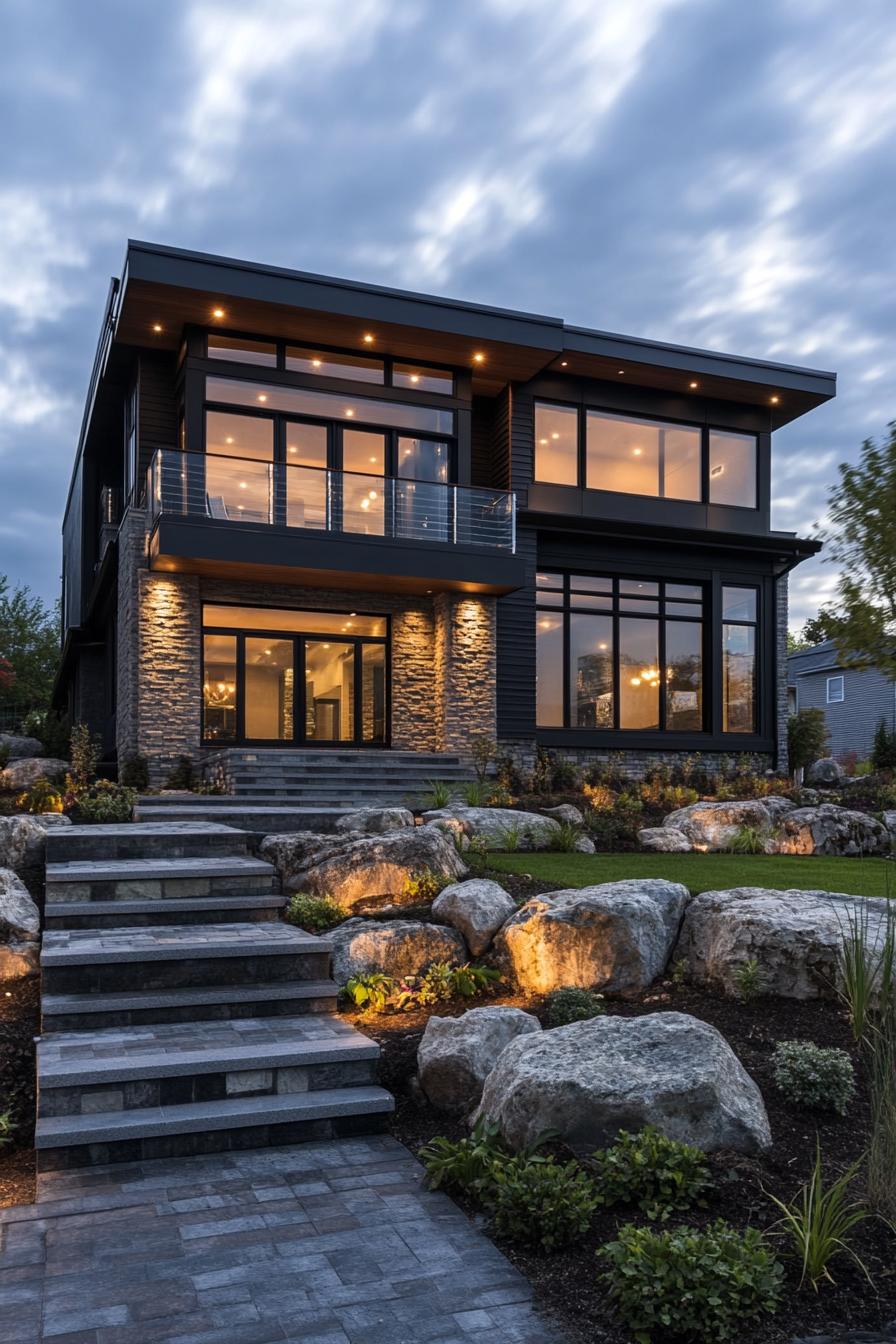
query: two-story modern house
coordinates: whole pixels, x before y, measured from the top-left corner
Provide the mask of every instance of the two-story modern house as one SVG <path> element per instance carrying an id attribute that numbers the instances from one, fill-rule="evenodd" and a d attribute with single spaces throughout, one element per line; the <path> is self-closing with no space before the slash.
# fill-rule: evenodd
<path id="1" fill-rule="evenodd" d="M 660 754 L 753 752 L 773 763 L 781 757 L 786 708 L 786 575 L 818 545 L 770 528 L 770 434 L 835 395 L 835 375 L 581 329 L 552 319 L 131 241 L 121 279 L 113 281 L 96 356 L 64 523 L 64 665 L 59 685 L 73 715 L 103 733 L 109 757 L 144 753 L 158 782 L 176 758 L 247 746 L 465 752 L 473 735 L 487 735 L 524 761 L 540 744 L 584 760 L 623 750 L 634 767 Z"/>

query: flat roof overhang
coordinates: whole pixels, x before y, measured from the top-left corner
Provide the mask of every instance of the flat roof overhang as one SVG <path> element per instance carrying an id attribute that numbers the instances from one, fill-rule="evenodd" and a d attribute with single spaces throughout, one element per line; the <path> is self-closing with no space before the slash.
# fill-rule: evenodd
<path id="1" fill-rule="evenodd" d="M 123 344 L 176 350 L 185 325 L 212 326 L 304 342 L 358 349 L 366 332 L 376 337 L 370 348 L 404 358 L 471 368 L 474 394 L 493 395 L 509 382 L 528 380 L 546 369 L 567 375 L 618 382 L 622 378 L 638 385 L 693 395 L 697 381 L 700 396 L 767 407 L 770 429 L 778 428 L 835 396 L 836 374 L 565 325 L 562 319 L 481 305 L 139 242 L 130 241 L 115 320 L 114 340 Z M 220 322 L 212 316 L 215 306 L 225 310 Z M 486 357 L 480 365 L 472 359 L 477 351 Z"/>
<path id="2" fill-rule="evenodd" d="M 499 596 L 521 588 L 526 580 L 523 559 L 503 549 L 426 542 L 420 544 L 398 539 L 308 534 L 294 528 L 264 527 L 218 520 L 192 520 L 160 517 L 149 536 L 149 567 L 156 572 L 185 573 L 287 584 L 423 595 L 443 591 Z"/>

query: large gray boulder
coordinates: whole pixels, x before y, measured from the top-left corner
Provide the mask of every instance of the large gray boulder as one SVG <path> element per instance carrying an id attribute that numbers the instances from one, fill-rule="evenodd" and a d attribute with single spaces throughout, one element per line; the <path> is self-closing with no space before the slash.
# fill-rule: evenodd
<path id="1" fill-rule="evenodd" d="M 891 839 L 891 841 L 896 840 L 896 810 L 886 810 L 881 815 L 881 820 Z"/>
<path id="2" fill-rule="evenodd" d="M 514 1007 L 496 1006 L 475 1008 L 456 1018 L 430 1017 L 418 1049 L 417 1059 L 419 1080 L 423 1091 L 434 1107 L 457 1114 L 468 1114 L 479 1102 L 484 1084 L 507 1045 L 518 1036 L 541 1032 L 540 1022 L 532 1015 Z"/>
<path id="3" fill-rule="evenodd" d="M 836 760 L 828 757 L 817 760 L 808 767 L 805 775 L 806 781 L 809 785 L 823 787 L 832 787 L 840 785 L 846 779 L 846 774 L 844 770 Z"/>
<path id="4" fill-rule="evenodd" d="M 60 814 L 40 814 L 35 816 L 19 814 L 0 818 L 0 866 L 22 873 L 29 869 L 39 868 L 44 862 L 47 830 L 58 825 L 70 825 L 70 819 Z"/>
<path id="5" fill-rule="evenodd" d="M 730 802 L 698 802 L 673 812 L 664 819 L 663 827 L 681 832 L 693 849 L 703 851 L 723 851 L 729 849 L 741 830 L 748 826 L 771 838 L 774 820 L 764 801 L 747 800 Z"/>
<path id="6" fill-rule="evenodd" d="M 769 1124 L 760 1092 L 720 1033 L 708 1024 L 681 1012 L 664 1012 L 633 1018 L 606 1015 L 534 1035 L 521 1036 L 507 1045 L 486 1081 L 477 1115 L 498 1124 L 505 1141 L 518 1151 L 546 1130 L 555 1130 L 561 1140 L 581 1154 L 612 1143 L 619 1129 L 634 1131 L 651 1124 L 667 1136 L 711 1152 L 722 1148 L 754 1153 L 771 1145 Z"/>
<path id="7" fill-rule="evenodd" d="M 18 875 L 9 868 L 0 867 L 0 979 L 13 979 L 36 973 L 39 968 L 39 949 L 40 917 L 38 909 Z"/>
<path id="8" fill-rule="evenodd" d="M 543 814 L 554 819 L 561 824 L 584 826 L 584 816 L 579 808 L 569 803 L 564 803 L 551 807 L 542 808 Z"/>
<path id="9" fill-rule="evenodd" d="M 822 891 L 776 890 L 746 887 L 705 892 L 690 900 L 684 919 L 676 954 L 686 962 L 689 979 L 736 995 L 738 971 L 750 960 L 758 963 L 762 993 L 796 999 L 835 998 L 840 953 L 854 921 L 867 922 L 867 933 L 872 947 L 880 946 L 886 926 L 887 901 Z"/>
<path id="10" fill-rule="evenodd" d="M 0 752 L 6 751 L 8 760 L 40 757 L 43 752 L 43 744 L 37 739 L 32 737 L 0 732 Z"/>
<path id="11" fill-rule="evenodd" d="M 452 840 L 435 826 L 420 826 L 369 836 L 356 832 L 322 835 L 306 832 L 267 836 L 260 847 L 261 857 L 274 864 L 287 891 L 300 891 L 329 896 L 347 911 L 364 902 L 387 898 L 397 901 L 405 900 L 405 889 L 408 879 L 423 872 L 430 872 L 441 878 L 452 880 L 466 876 L 467 869 Z"/>
<path id="12" fill-rule="evenodd" d="M 333 978 L 342 985 L 354 976 L 380 972 L 396 979 L 412 975 L 421 975 L 433 962 L 446 962 L 455 966 L 467 962 L 467 948 L 460 934 L 448 927 L 410 920 L 380 921 L 356 916 L 326 933 L 326 939 L 334 945 L 332 958 Z"/>
<path id="13" fill-rule="evenodd" d="M 811 854 L 849 856 L 886 854 L 891 850 L 892 838 L 886 826 L 868 814 L 826 803 L 817 806 L 796 808 L 780 819 L 775 844 L 775 852 L 790 854 Z"/>
<path id="14" fill-rule="evenodd" d="M 638 831 L 639 844 L 643 850 L 662 853 L 681 853 L 692 852 L 693 846 L 683 831 L 670 827 L 657 827 L 643 828 Z"/>
<path id="15" fill-rule="evenodd" d="M 339 818 L 335 824 L 335 829 L 340 832 L 359 832 L 369 834 L 379 834 L 415 826 L 414 815 L 410 810 L 402 807 L 368 807 L 354 810 Z"/>
<path id="16" fill-rule="evenodd" d="M 63 775 L 70 768 L 68 763 L 60 759 L 27 757 L 8 761 L 8 765 L 0 772 L 0 791 L 16 792 L 28 789 L 41 777 L 46 777 L 51 781 Z"/>
<path id="17" fill-rule="evenodd" d="M 424 822 L 446 825 L 450 829 L 460 829 L 468 838 L 479 837 L 484 839 L 488 848 L 496 850 L 511 848 L 523 850 L 549 849 L 553 836 L 559 834 L 560 824 L 552 817 L 513 809 L 468 807 L 459 804 L 424 812 Z"/>
<path id="18" fill-rule="evenodd" d="M 687 887 L 662 879 L 637 879 L 555 892 L 529 900 L 508 920 L 495 939 L 494 954 L 508 978 L 525 992 L 544 993 L 563 987 L 597 988 L 618 992 L 643 989 L 664 971 L 678 934 L 682 914 L 689 897 Z"/>
<path id="19" fill-rule="evenodd" d="M 516 909 L 515 903 L 508 893 L 495 881 L 481 878 L 475 878 L 445 887 L 432 904 L 432 915 L 455 928 L 462 934 L 473 956 L 478 957 L 487 949 L 496 933 Z"/>

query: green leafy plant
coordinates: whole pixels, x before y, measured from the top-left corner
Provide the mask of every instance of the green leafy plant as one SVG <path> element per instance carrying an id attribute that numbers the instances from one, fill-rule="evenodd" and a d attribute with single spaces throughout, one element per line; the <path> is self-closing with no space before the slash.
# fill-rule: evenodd
<path id="1" fill-rule="evenodd" d="M 521 826 L 515 823 L 510 823 L 502 827 L 500 831 L 501 843 L 501 847 L 508 852 L 515 852 L 520 849 L 522 838 L 522 830 Z"/>
<path id="2" fill-rule="evenodd" d="M 688 976 L 688 965 L 687 960 L 683 957 L 678 957 L 673 960 L 670 970 L 669 978 L 674 989 L 681 990 L 686 987 Z"/>
<path id="3" fill-rule="evenodd" d="M 430 965 L 421 978 L 418 986 L 404 982 L 405 989 L 410 992 L 407 999 L 408 1004 L 415 999 L 421 1006 L 454 997 L 470 998 L 479 996 L 494 987 L 500 980 L 500 972 L 487 967 L 470 963 L 457 967 L 441 961 Z"/>
<path id="4" fill-rule="evenodd" d="M 875 1014 L 896 1015 L 896 916 L 892 905 L 887 905 L 883 933 L 880 937 L 871 929 L 869 907 L 857 902 L 841 922 L 842 938 L 838 960 L 837 991 L 849 1014 L 854 1039 L 859 1042 L 868 1036 Z"/>
<path id="5" fill-rule="evenodd" d="M 774 1081 L 777 1087 L 788 1100 L 796 1104 L 823 1110 L 831 1110 L 844 1115 L 855 1092 L 855 1079 L 852 1061 L 846 1051 L 834 1048 L 822 1048 L 809 1041 L 792 1040 L 778 1043 L 773 1054 Z"/>
<path id="6" fill-rule="evenodd" d="M 419 1151 L 418 1156 L 424 1167 L 429 1186 L 467 1195 L 481 1204 L 490 1205 L 494 1194 L 496 1168 L 511 1159 L 501 1137 L 498 1125 L 481 1117 L 469 1136 L 454 1141 L 442 1136 L 433 1139 Z"/>
<path id="7" fill-rule="evenodd" d="M 396 980 L 380 972 L 372 972 L 367 974 L 351 977 L 346 984 L 344 992 L 357 1007 L 375 1012 L 383 1012 L 396 988 Z"/>
<path id="8" fill-rule="evenodd" d="M 707 1344 L 735 1339 L 741 1335 L 745 1324 L 777 1309 L 781 1298 L 783 1269 L 759 1232 L 750 1227 L 742 1234 L 721 1220 L 703 1229 L 680 1227 L 660 1230 L 628 1224 L 620 1229 L 615 1240 L 602 1247 L 597 1256 L 606 1266 L 599 1275 L 622 1321 L 633 1333 L 638 1344 L 651 1344 L 655 1333 L 664 1332 Z"/>
<path id="9" fill-rule="evenodd" d="M 405 881 L 402 894 L 403 899 L 406 903 L 419 904 L 430 904 L 439 894 L 446 884 L 447 879 L 429 869 L 425 869 L 408 875 Z"/>
<path id="10" fill-rule="evenodd" d="M 452 969 L 450 980 L 453 995 L 466 998 L 476 997 L 488 992 L 500 982 L 502 976 L 498 970 L 477 964 L 466 964 Z"/>
<path id="11" fill-rule="evenodd" d="M 769 837 L 766 828 L 745 824 L 739 827 L 727 846 L 729 851 L 736 854 L 755 855 L 764 853 L 766 844 Z"/>
<path id="12" fill-rule="evenodd" d="M 750 958 L 744 962 L 734 971 L 732 978 L 737 996 L 745 1003 L 750 1002 L 756 998 L 760 992 L 762 983 L 760 967 L 757 958 Z"/>
<path id="13" fill-rule="evenodd" d="M 871 756 L 871 765 L 875 771 L 891 770 L 896 769 L 896 728 L 890 729 L 883 717 L 878 722 L 874 735 Z"/>
<path id="14" fill-rule="evenodd" d="M 31 814 L 54 813 L 61 813 L 63 809 L 63 798 L 57 786 L 53 784 L 44 776 L 39 776 L 31 786 L 16 798 L 16 805 Z"/>
<path id="15" fill-rule="evenodd" d="M 291 897 L 285 916 L 286 922 L 312 933 L 321 933 L 334 927 L 345 920 L 345 913 L 339 905 L 327 896 L 318 896 L 306 893 L 296 893 Z"/>
<path id="16" fill-rule="evenodd" d="M 447 806 L 451 801 L 453 793 L 452 785 L 446 781 L 434 780 L 429 780 L 426 785 L 428 802 L 428 807 L 432 809 L 441 809 Z"/>
<path id="17" fill-rule="evenodd" d="M 473 807 L 482 807 L 486 805 L 490 794 L 490 789 L 485 780 L 481 779 L 464 782 L 461 788 L 462 797 L 467 805 Z"/>
<path id="18" fill-rule="evenodd" d="M 124 758 L 119 768 L 118 777 L 120 785 L 145 793 L 149 786 L 149 765 L 146 756 L 139 754 L 133 754 Z"/>
<path id="19" fill-rule="evenodd" d="M 787 723 L 788 764 L 791 774 L 795 774 L 798 770 L 804 769 L 823 756 L 828 738 L 828 731 L 824 713 L 821 709 L 803 709 L 790 716 Z"/>
<path id="20" fill-rule="evenodd" d="M 493 1222 L 496 1233 L 500 1236 L 534 1245 L 548 1252 L 559 1249 L 587 1231 L 599 1202 L 598 1192 L 590 1175 L 574 1160 L 560 1165 L 551 1157 L 533 1160 L 530 1156 L 521 1156 L 499 1164 L 494 1171 L 494 1203 Z"/>
<path id="21" fill-rule="evenodd" d="M 597 992 L 582 988 L 566 987 L 552 991 L 547 997 L 546 1002 L 545 1017 L 548 1027 L 552 1028 L 590 1019 L 605 1014 L 604 997 Z"/>
<path id="22" fill-rule="evenodd" d="M 783 1215 L 778 1226 L 793 1255 L 802 1263 L 801 1284 L 808 1280 L 816 1291 L 822 1279 L 834 1283 L 829 1266 L 834 1257 L 846 1254 L 860 1267 L 870 1281 L 866 1267 L 849 1243 L 851 1231 L 869 1216 L 867 1210 L 851 1197 L 850 1188 L 858 1169 L 858 1162 L 825 1189 L 823 1176 L 820 1145 L 816 1142 L 816 1157 L 811 1177 L 792 1201 L 786 1203 L 772 1195 L 768 1196 Z"/>
<path id="23" fill-rule="evenodd" d="M 197 779 L 193 761 L 189 756 L 182 754 L 178 758 L 167 779 L 164 787 L 169 790 L 193 792 L 196 787 Z"/>
<path id="24" fill-rule="evenodd" d="M 84 824 L 110 824 L 130 821 L 136 801 L 136 794 L 134 790 L 120 786 L 108 780 L 97 780 L 87 791 L 78 795 L 75 810 L 78 821 Z"/>
<path id="25" fill-rule="evenodd" d="M 871 1129 L 866 1160 L 866 1181 L 869 1203 L 892 1225 L 896 1220 L 896 1014 L 891 1007 L 874 1025 L 865 1044 L 866 1067 L 868 1072 L 871 1109 Z"/>
<path id="26" fill-rule="evenodd" d="M 652 1126 L 647 1126 L 635 1135 L 621 1129 L 614 1144 L 591 1155 L 592 1169 L 603 1203 L 609 1205 L 621 1204 L 636 1205 L 649 1219 L 664 1221 L 675 1211 L 699 1204 L 712 1183 L 705 1154 L 697 1148 L 667 1137 Z"/>
<path id="27" fill-rule="evenodd" d="M 556 829 L 552 828 L 549 837 L 549 849 L 555 852 L 575 852 L 577 843 L 583 834 L 581 827 L 569 822 L 560 822 Z"/>
<path id="28" fill-rule="evenodd" d="M 11 1111 L 0 1113 L 0 1146 L 4 1146 L 12 1143 L 15 1131 L 17 1127 L 13 1121 Z"/>
<path id="29" fill-rule="evenodd" d="M 96 778 L 97 767 L 101 756 L 101 742 L 99 737 L 91 733 L 89 727 L 84 723 L 77 723 L 71 731 L 70 746 L 71 771 L 69 778 L 71 782 L 71 791 L 76 797 L 87 790 Z"/>

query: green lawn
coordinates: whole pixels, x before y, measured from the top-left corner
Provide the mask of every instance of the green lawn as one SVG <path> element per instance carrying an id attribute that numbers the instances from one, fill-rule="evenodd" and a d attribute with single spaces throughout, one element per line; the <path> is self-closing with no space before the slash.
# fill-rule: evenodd
<path id="1" fill-rule="evenodd" d="M 890 860 L 878 859 L 773 855 L 744 856 L 730 853 L 688 854 L 623 853 L 586 855 L 574 853 L 491 853 L 489 863 L 499 871 L 529 875 L 570 888 L 629 878 L 660 877 L 683 883 L 694 893 L 742 886 L 812 889 L 868 896 L 896 896 L 896 868 Z"/>

